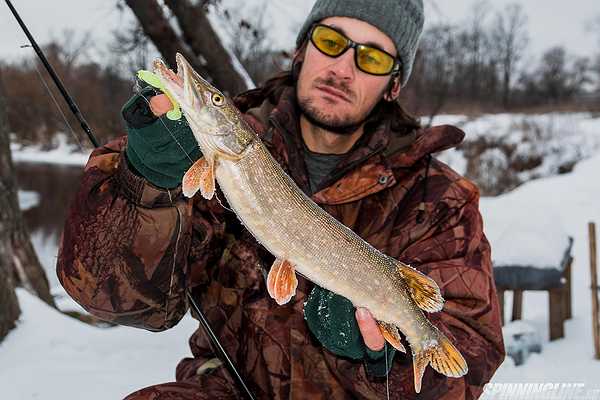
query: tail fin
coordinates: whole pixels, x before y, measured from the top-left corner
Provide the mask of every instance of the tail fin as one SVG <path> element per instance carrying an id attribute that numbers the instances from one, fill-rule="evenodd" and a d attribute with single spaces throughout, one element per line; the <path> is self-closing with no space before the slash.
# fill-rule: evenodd
<path id="1" fill-rule="evenodd" d="M 422 343 L 427 345 L 416 351 L 413 356 L 414 380 L 416 393 L 420 393 L 422 379 L 425 369 L 429 363 L 438 372 L 449 377 L 460 377 L 464 375 L 468 372 L 468 367 L 466 361 L 456 347 L 450 341 L 447 337 L 436 329 L 437 333 L 437 339 L 427 343 Z"/>

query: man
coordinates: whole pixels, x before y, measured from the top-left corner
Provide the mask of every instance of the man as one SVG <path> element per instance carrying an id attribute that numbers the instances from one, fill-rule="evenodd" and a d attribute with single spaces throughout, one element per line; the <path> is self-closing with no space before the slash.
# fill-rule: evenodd
<path id="1" fill-rule="evenodd" d="M 411 357 L 388 348 L 368 310 L 355 310 L 350 302 L 300 277 L 296 295 L 286 306 L 279 306 L 266 294 L 265 277 L 273 258 L 222 204 L 223 195 L 210 200 L 182 198 L 180 186 L 183 173 L 200 155 L 185 119 L 173 122 L 162 116 L 172 107 L 164 95 L 145 90 L 126 104 L 123 111 L 129 135 L 96 150 L 87 164 L 81 188 L 67 220 L 58 261 L 58 276 L 69 294 L 93 314 L 117 323 L 160 332 L 175 325 L 187 311 L 186 289 L 197 300 L 256 398 L 307 399 L 386 398 L 386 380 L 392 399 L 415 399 Z M 468 363 L 469 373 L 461 378 L 448 378 L 427 367 L 419 399 L 476 399 L 504 358 L 499 312 L 491 268 L 489 245 L 483 233 L 476 187 L 430 155 L 459 144 L 465 134 L 451 126 L 422 129 L 395 101 L 409 78 L 423 24 L 422 0 L 318 0 L 299 34 L 292 71 L 267 82 L 264 87 L 236 97 L 236 103 L 281 166 L 315 202 L 385 254 L 411 264 L 437 282 L 446 300 L 444 311 L 427 316 L 456 345 Z M 129 395 L 126 399 L 208 399 L 231 398 L 241 395 L 201 329 L 189 339 L 193 357 L 184 359 L 177 367 L 176 382 L 153 386 Z"/>

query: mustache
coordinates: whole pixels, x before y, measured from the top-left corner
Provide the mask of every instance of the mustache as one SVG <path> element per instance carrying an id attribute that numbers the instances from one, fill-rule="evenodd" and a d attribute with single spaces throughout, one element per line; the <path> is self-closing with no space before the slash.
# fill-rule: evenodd
<path id="1" fill-rule="evenodd" d="M 355 96 L 354 92 L 350 89 L 349 85 L 344 81 L 339 81 L 330 76 L 324 78 L 318 78 L 314 80 L 313 86 L 328 86 L 338 90 L 344 93 L 349 99 L 354 100 Z"/>

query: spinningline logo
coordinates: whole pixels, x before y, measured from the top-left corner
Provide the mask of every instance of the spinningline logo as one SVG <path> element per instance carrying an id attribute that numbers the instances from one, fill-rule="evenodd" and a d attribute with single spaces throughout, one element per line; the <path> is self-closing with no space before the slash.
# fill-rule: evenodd
<path id="1" fill-rule="evenodd" d="M 588 387 L 583 383 L 489 383 L 485 385 L 481 400 L 562 400 L 566 399 L 575 400 L 600 400 L 600 388 L 594 388 Z"/>

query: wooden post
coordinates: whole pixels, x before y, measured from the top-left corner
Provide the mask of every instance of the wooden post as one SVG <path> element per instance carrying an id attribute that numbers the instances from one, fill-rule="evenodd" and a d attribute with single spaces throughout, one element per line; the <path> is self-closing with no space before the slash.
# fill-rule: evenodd
<path id="1" fill-rule="evenodd" d="M 597 266 L 596 230 L 594 222 L 590 222 L 588 226 L 589 234 L 590 257 L 591 277 L 592 305 L 592 320 L 595 354 L 595 358 L 600 360 L 600 322 L 598 298 Z"/>
<path id="2" fill-rule="evenodd" d="M 505 323 L 504 308 L 504 289 L 500 288 L 497 288 L 497 294 L 501 318 L 501 323 L 503 327 Z"/>
<path id="3" fill-rule="evenodd" d="M 564 303 L 563 299 L 565 288 L 554 288 L 548 290 L 549 300 L 549 321 L 550 341 L 556 340 L 564 337 Z"/>
<path id="4" fill-rule="evenodd" d="M 519 320 L 523 319 L 522 318 L 522 312 L 523 294 L 523 290 L 514 290 L 513 293 L 512 316 L 512 321 Z"/>

